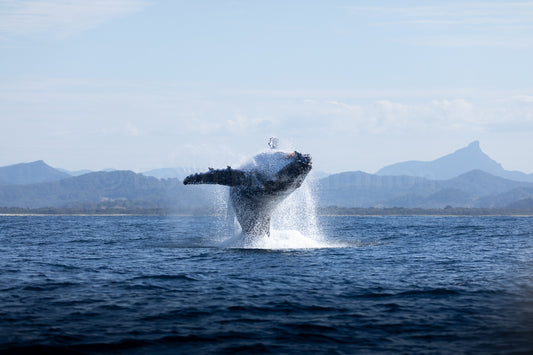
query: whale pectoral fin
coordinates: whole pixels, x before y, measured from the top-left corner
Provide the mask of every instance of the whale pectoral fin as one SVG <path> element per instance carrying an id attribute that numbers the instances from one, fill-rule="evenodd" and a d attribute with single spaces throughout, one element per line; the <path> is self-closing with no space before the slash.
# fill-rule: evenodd
<path id="1" fill-rule="evenodd" d="M 229 167 L 226 169 L 209 169 L 209 171 L 204 173 L 199 173 L 190 175 L 185 178 L 183 182 L 185 185 L 192 184 L 215 184 L 227 186 L 235 186 L 242 185 L 246 179 L 244 171 Z"/>

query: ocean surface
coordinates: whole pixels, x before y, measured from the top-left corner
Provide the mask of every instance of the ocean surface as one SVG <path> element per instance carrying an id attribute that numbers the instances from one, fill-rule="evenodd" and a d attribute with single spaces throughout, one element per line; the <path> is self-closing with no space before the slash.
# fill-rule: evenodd
<path id="1" fill-rule="evenodd" d="M 77 216 L 0 216 L 0 353 L 80 353 L 147 354 L 231 353 L 426 354 L 533 354 L 533 217 L 379 217 L 325 216 L 316 218 L 317 233 L 285 229 L 273 230 L 270 239 L 252 243 L 242 243 L 215 217 Z"/>

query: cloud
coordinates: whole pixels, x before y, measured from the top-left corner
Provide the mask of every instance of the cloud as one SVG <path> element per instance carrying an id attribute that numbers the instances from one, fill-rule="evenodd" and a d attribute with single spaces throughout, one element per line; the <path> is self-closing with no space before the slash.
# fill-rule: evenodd
<path id="1" fill-rule="evenodd" d="M 440 98 L 436 99 L 406 100 L 377 99 L 373 100 L 366 100 L 357 104 L 326 100 L 321 101 L 317 100 L 312 105 L 312 110 L 307 110 L 308 120 L 312 123 L 316 117 L 320 123 L 321 119 L 325 125 L 321 126 L 317 123 L 317 128 L 332 132 L 340 138 L 348 134 L 370 134 L 375 135 L 398 134 L 424 134 L 428 132 L 442 132 L 442 135 L 469 132 L 475 133 L 500 130 L 503 125 L 508 132 L 521 132 L 525 129 L 532 131 L 531 123 L 533 119 L 533 107 L 530 95 L 516 95 L 503 99 L 481 98 L 470 100 L 462 98 L 454 99 Z M 295 112 L 299 109 L 295 107 L 291 110 Z"/>
<path id="2" fill-rule="evenodd" d="M 256 117 L 252 117 L 241 114 L 237 114 L 234 118 L 227 120 L 226 124 L 229 130 L 236 130 L 241 132 L 245 132 L 251 130 L 255 131 L 260 127 L 267 125 L 268 123 L 266 119 Z"/>
<path id="3" fill-rule="evenodd" d="M 351 110 L 352 108 L 351 106 L 345 103 L 337 101 L 330 100 L 325 102 L 328 104 L 330 104 L 335 106 L 339 106 L 343 108 Z"/>
<path id="4" fill-rule="evenodd" d="M 201 165 L 220 167 L 240 161 L 242 154 L 265 148 L 268 137 L 274 135 L 298 149 L 314 151 L 320 164 L 331 164 L 329 169 L 335 170 L 334 165 L 357 160 L 370 170 L 380 168 L 379 158 L 390 162 L 406 158 L 398 152 L 382 152 L 380 157 L 365 153 L 370 147 L 392 141 L 412 146 L 421 141 L 441 141 L 441 147 L 489 137 L 512 141 L 515 136 L 530 136 L 533 131 L 533 90 L 493 91 L 483 90 L 427 91 L 427 96 L 412 95 L 402 96 L 394 91 L 373 92 L 372 96 L 367 89 L 326 92 L 309 90 L 272 92 L 259 95 L 253 89 L 248 92 L 210 87 L 190 86 L 181 83 L 84 79 L 33 79 L 24 80 L 0 83 L 0 115 L 3 124 L 0 133 L 0 148 L 13 151 L 13 161 L 22 160 L 21 154 L 39 158 L 24 142 L 31 142 L 38 153 L 50 151 L 48 146 L 53 143 L 59 152 L 68 150 L 78 155 L 94 151 L 115 151 L 112 156 L 94 156 L 94 165 L 112 166 L 134 164 L 136 157 L 146 159 L 146 167 L 157 163 L 150 159 L 186 166 L 196 162 Z M 460 96 L 471 91 L 478 93 L 478 97 Z M 429 156 L 438 152 L 423 152 Z"/>
<path id="5" fill-rule="evenodd" d="M 416 24 L 446 26 L 457 24 L 478 26 L 491 25 L 514 25 L 512 26 L 524 25 L 531 26 L 531 17 L 533 14 L 533 1 L 511 2 L 487 2 L 489 1 L 471 2 L 466 1 L 441 4 L 436 2 L 432 5 L 416 6 L 389 6 L 385 7 L 373 6 L 351 6 L 349 8 L 352 13 L 370 16 L 376 20 L 381 20 L 388 23 L 412 23 Z"/>
<path id="6" fill-rule="evenodd" d="M 8 38 L 12 36 L 24 36 L 64 38 L 95 27 L 112 19 L 138 11 L 147 5 L 145 1 L 139 0 L 31 0 L 26 1 L 8 0 L 0 0 L 0 38 Z"/>
<path id="7" fill-rule="evenodd" d="M 130 122 L 129 121 L 126 125 L 125 129 L 126 135 L 134 137 L 136 137 L 140 135 L 142 133 L 140 129 Z"/>
<path id="8" fill-rule="evenodd" d="M 525 103 L 533 103 L 533 96 L 529 95 L 517 95 L 512 98 L 513 101 Z"/>
<path id="9" fill-rule="evenodd" d="M 412 5 L 402 6 L 352 6 L 348 9 L 352 15 L 358 16 L 376 26 L 391 26 L 396 29 L 397 33 L 410 33 L 407 40 L 401 40 L 412 44 L 426 46 L 459 47 L 533 47 L 533 21 L 533 1 L 499 2 L 480 1 L 474 2 L 435 3 L 421 6 Z"/>

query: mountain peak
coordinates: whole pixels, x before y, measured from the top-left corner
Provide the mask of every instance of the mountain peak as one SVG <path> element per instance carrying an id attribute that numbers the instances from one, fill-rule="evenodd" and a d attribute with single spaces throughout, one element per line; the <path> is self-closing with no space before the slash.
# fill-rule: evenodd
<path id="1" fill-rule="evenodd" d="M 481 150 L 480 146 L 480 142 L 477 140 L 472 142 L 465 148 L 468 148 L 472 150 L 476 149 L 477 150 Z"/>
<path id="2" fill-rule="evenodd" d="M 4 167 L 0 167 L 0 184 L 11 185 L 21 185 L 44 182 L 55 181 L 71 176 L 58 170 L 48 165 L 43 160 L 33 161 L 35 162 L 17 164 Z"/>
<path id="3" fill-rule="evenodd" d="M 49 165 L 44 162 L 44 160 L 39 160 L 32 162 L 24 164 L 28 166 L 39 167 L 48 167 L 52 168 Z"/>
<path id="4" fill-rule="evenodd" d="M 433 161 L 434 162 L 442 160 L 451 159 L 471 159 L 470 163 L 475 165 L 478 163 L 488 164 L 499 169 L 501 168 L 500 164 L 491 159 L 489 156 L 482 151 L 478 140 L 472 142 L 465 147 L 458 149 L 454 153 L 444 156 Z M 473 169 L 479 169 L 483 170 L 481 165 L 478 167 L 474 166 Z"/>
<path id="5" fill-rule="evenodd" d="M 415 161 L 403 162 L 387 166 L 377 172 L 378 175 L 402 175 L 423 177 L 428 179 L 445 180 L 458 176 L 472 170 L 478 169 L 496 175 L 501 175 L 504 171 L 503 167 L 497 162 L 493 160 L 481 150 L 479 141 L 475 140 L 465 147 L 461 148 L 450 154 L 441 157 L 432 161 L 422 162 L 424 161 Z"/>

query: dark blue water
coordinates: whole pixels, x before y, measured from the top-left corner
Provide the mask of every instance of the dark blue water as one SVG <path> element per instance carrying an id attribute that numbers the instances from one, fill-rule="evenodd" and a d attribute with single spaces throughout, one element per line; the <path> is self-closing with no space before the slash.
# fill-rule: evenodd
<path id="1" fill-rule="evenodd" d="M 337 248 L 279 250 L 233 249 L 215 247 L 220 234 L 217 219 L 209 217 L 50 217 L 10 216 L 0 218 L 0 352 L 7 353 L 260 353 L 424 353 L 533 353 L 533 217 L 320 217 L 319 224 L 328 241 L 343 245 Z"/>

